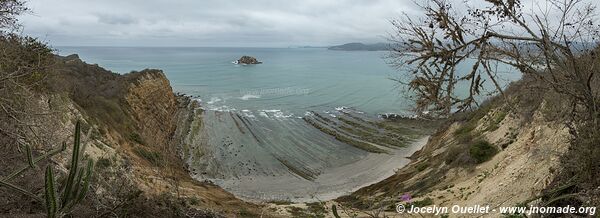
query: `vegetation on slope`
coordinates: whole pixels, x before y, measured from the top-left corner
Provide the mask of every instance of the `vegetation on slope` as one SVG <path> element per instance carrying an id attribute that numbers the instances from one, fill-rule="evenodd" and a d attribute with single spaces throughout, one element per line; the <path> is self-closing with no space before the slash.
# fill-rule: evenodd
<path id="1" fill-rule="evenodd" d="M 596 20 L 597 10 L 591 2 L 575 0 L 566 1 L 552 0 L 546 1 L 546 10 L 553 14 L 526 10 L 522 1 L 488 1 L 475 7 L 470 7 L 465 11 L 459 10 L 465 3 L 434 0 L 421 6 L 425 13 L 423 19 L 414 19 L 408 16 L 392 22 L 396 30 L 391 36 L 397 47 L 391 54 L 391 60 L 399 67 L 410 70 L 397 80 L 407 85 L 414 94 L 417 112 L 429 111 L 434 115 L 447 116 L 456 110 L 467 111 L 478 106 L 477 96 L 488 92 L 499 93 L 513 112 L 526 111 L 530 107 L 538 107 L 554 115 L 543 117 L 554 122 L 565 124 L 569 131 L 570 151 L 562 157 L 560 175 L 548 188 L 550 195 L 541 194 L 544 204 L 557 205 L 600 205 L 597 188 L 600 184 L 600 180 L 597 176 L 600 172 L 600 146 L 600 76 L 598 72 L 600 61 L 598 45 L 600 28 Z M 535 81 L 522 88 L 517 92 L 534 92 L 540 98 L 518 105 L 509 98 L 499 83 L 498 65 L 510 66 L 522 73 L 525 80 Z M 467 141 L 471 138 L 475 125 L 474 118 L 455 133 Z M 458 84 L 469 84 L 467 95 L 459 95 L 456 91 Z M 492 123 L 503 119 L 506 115 L 500 113 L 490 119 Z M 458 72 L 463 65 L 469 66 L 469 72 Z M 570 185 L 558 193 L 550 190 Z M 490 90 L 485 89 L 485 80 L 494 88 Z M 491 125 L 484 130 L 493 131 L 498 125 Z M 549 16 L 557 16 L 563 19 L 554 19 Z"/>
<path id="2" fill-rule="evenodd" d="M 159 70 L 147 70 L 120 75 L 83 62 L 75 55 L 59 58 L 48 45 L 36 39 L 12 33 L 18 26 L 16 16 L 27 10 L 22 1 L 16 0 L 0 1 L 0 114 L 0 177 L 2 181 L 13 172 L 19 172 L 22 166 L 29 166 L 27 170 L 10 180 L 11 184 L 19 184 L 18 189 L 13 189 L 0 185 L 0 214 L 7 216 L 38 216 L 51 212 L 57 216 L 98 217 L 219 217 L 219 212 L 235 213 L 239 210 L 245 210 L 247 214 L 257 214 L 257 206 L 243 202 L 215 186 L 194 181 L 186 172 L 175 147 L 169 141 L 178 139 L 174 126 L 180 114 L 188 110 L 186 103 L 178 103 L 164 75 Z M 86 152 L 75 152 L 82 159 L 98 160 L 93 175 L 72 163 L 65 155 L 55 153 L 56 145 L 69 139 L 70 131 L 76 120 L 80 121 L 82 147 L 86 147 Z M 31 199 L 43 197 L 44 188 L 53 186 L 55 191 L 46 188 L 49 204 Z M 90 185 L 86 196 L 83 191 L 85 187 L 79 181 Z M 44 169 L 55 165 L 43 177 Z M 65 188 L 64 182 L 71 184 L 73 188 Z M 154 122 L 162 122 L 158 128 Z M 31 159 L 37 167 L 31 167 Z M 69 174 L 68 169 L 78 172 Z M 208 207 L 217 208 L 215 213 Z"/>

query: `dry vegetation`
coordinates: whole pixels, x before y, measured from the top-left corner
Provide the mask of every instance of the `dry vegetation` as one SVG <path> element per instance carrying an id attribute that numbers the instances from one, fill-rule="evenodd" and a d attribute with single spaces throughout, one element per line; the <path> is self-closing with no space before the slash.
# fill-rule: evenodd
<path id="1" fill-rule="evenodd" d="M 189 177 L 175 147 L 169 143 L 175 130 L 167 120 L 176 120 L 175 110 L 186 110 L 184 105 L 177 105 L 176 99 L 162 73 L 156 70 L 148 70 L 122 75 L 115 74 L 96 65 L 86 64 L 76 56 L 58 57 L 48 45 L 33 38 L 14 34 L 14 30 L 19 28 L 16 16 L 28 11 L 21 0 L 0 0 L 0 170 L 0 216 L 46 217 L 47 212 L 56 212 L 56 217 L 66 216 L 85 217 L 220 217 L 219 213 L 235 214 L 235 209 L 245 210 L 245 214 L 258 214 L 257 206 L 243 203 L 217 187 L 195 181 Z M 96 160 L 89 192 L 73 205 L 64 203 L 60 195 L 54 211 L 49 209 L 44 198 L 54 192 L 45 192 L 44 187 L 48 187 L 48 181 L 55 181 L 55 193 L 63 193 L 65 181 L 69 181 L 69 151 L 53 153 L 52 158 L 44 158 L 32 165 L 28 157 L 42 157 L 60 147 L 61 142 L 71 140 L 73 124 L 81 118 L 82 146 L 87 148 L 85 153 L 81 152 L 82 158 Z M 158 92 L 157 100 L 170 99 L 161 105 L 152 105 L 145 107 L 143 101 L 152 96 L 138 96 L 149 87 L 140 88 L 137 94 L 131 92 L 143 81 L 147 83 L 158 82 L 153 88 Z M 44 181 L 44 169 L 48 167 L 57 179 Z M 148 120 L 162 122 L 162 128 L 148 127 Z M 7 178 L 24 166 L 28 168 L 15 178 Z M 19 190 L 8 186 L 6 182 L 18 185 Z M 145 113 L 153 117 L 142 117 Z M 134 99 L 143 102 L 130 102 Z"/>
<path id="2" fill-rule="evenodd" d="M 542 196 L 545 205 L 599 205 L 598 193 L 600 168 L 598 161 L 600 157 L 600 85 L 598 69 L 600 62 L 597 45 L 600 27 L 597 22 L 596 8 L 591 1 L 577 0 L 551 0 L 532 3 L 532 9 L 525 9 L 527 5 L 518 0 L 488 0 L 472 4 L 439 0 L 433 0 L 419 6 L 425 11 L 425 16 L 420 19 L 408 17 L 392 21 L 396 31 L 390 37 L 397 47 L 391 52 L 390 59 L 394 65 L 410 70 L 397 81 L 406 84 L 414 94 L 417 112 L 429 111 L 438 116 L 447 116 L 454 111 L 468 111 L 477 108 L 484 113 L 489 109 L 477 101 L 477 97 L 487 92 L 499 93 L 503 101 L 513 101 L 500 86 L 497 65 L 510 66 L 520 71 L 527 86 L 518 88 L 516 92 L 531 92 L 531 103 L 508 102 L 510 113 L 526 113 L 540 107 L 546 114 L 546 118 L 564 125 L 569 128 L 571 146 L 569 152 L 563 156 L 559 175 Z M 473 138 L 471 132 L 479 121 L 477 110 L 455 134 L 466 142 Z M 465 96 L 460 94 L 456 90 L 459 84 L 470 86 Z M 472 67 L 466 72 L 459 71 L 459 64 L 468 64 L 473 61 Z M 485 81 L 492 85 L 493 89 L 485 90 Z M 507 114 L 498 114 L 498 121 Z M 498 126 L 491 126 L 489 130 L 493 131 Z M 472 146 L 461 149 L 473 150 Z M 473 153 L 487 153 L 477 150 Z"/>

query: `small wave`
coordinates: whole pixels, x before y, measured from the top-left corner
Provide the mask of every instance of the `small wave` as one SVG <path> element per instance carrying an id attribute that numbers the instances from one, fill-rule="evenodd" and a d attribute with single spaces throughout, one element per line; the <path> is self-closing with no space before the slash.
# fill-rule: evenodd
<path id="1" fill-rule="evenodd" d="M 243 116 L 251 118 L 255 118 L 255 115 L 249 110 L 244 110 L 246 109 L 242 110 L 242 112 Z"/>
<path id="2" fill-rule="evenodd" d="M 284 118 L 288 118 L 294 116 L 294 114 L 293 113 L 285 114 L 280 110 L 276 109 L 272 109 L 274 110 L 260 110 L 259 115 L 263 116 L 264 117 Z"/>
<path id="3" fill-rule="evenodd" d="M 277 118 L 288 118 L 293 116 L 295 114 L 291 113 L 289 114 L 285 114 L 282 112 L 278 112 L 273 115 Z"/>
<path id="4" fill-rule="evenodd" d="M 260 116 L 268 118 L 269 117 L 264 111 L 260 111 L 259 113 L 259 117 Z"/>
<path id="5" fill-rule="evenodd" d="M 260 110 L 267 113 L 274 113 L 281 112 L 281 110 L 273 109 L 275 110 Z"/>
<path id="6" fill-rule="evenodd" d="M 255 99 L 257 99 L 261 97 L 260 95 L 255 95 L 248 94 L 244 95 L 238 99 L 244 100 Z"/>
<path id="7" fill-rule="evenodd" d="M 224 105 L 223 106 L 215 107 L 208 107 L 207 109 L 211 111 L 228 112 L 232 111 L 236 111 L 236 109 L 235 108 Z"/>
<path id="8" fill-rule="evenodd" d="M 407 118 L 414 119 L 419 118 L 419 116 L 415 114 L 401 113 L 384 113 L 382 114 L 378 114 L 378 117 L 384 119 L 390 119 Z"/>
<path id="9" fill-rule="evenodd" d="M 365 112 L 359 110 L 353 107 L 339 106 L 341 107 L 335 107 L 335 111 L 337 112 L 348 113 L 365 114 Z M 325 111 L 325 113 L 329 114 L 332 112 L 328 111 Z"/>
<path id="10" fill-rule="evenodd" d="M 335 110 L 338 111 L 342 111 L 346 109 L 348 109 L 348 107 L 342 106 L 340 107 L 336 107 Z"/>
<path id="11" fill-rule="evenodd" d="M 211 99 L 206 103 L 209 104 L 214 104 L 214 103 L 222 101 L 223 100 L 217 97 L 211 97 Z"/>

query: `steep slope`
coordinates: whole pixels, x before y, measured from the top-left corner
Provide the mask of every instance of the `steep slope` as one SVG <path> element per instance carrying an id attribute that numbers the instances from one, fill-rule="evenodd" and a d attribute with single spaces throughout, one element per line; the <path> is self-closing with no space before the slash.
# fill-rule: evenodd
<path id="1" fill-rule="evenodd" d="M 495 98 L 473 113 L 455 117 L 449 121 L 447 126 L 431 137 L 423 149 L 412 156 L 412 162 L 392 176 L 379 183 L 364 188 L 348 196 L 338 199 L 344 206 L 364 209 L 384 207 L 388 214 L 396 214 L 394 207 L 396 203 L 408 203 L 400 200 L 400 196 L 409 194 L 412 198 L 411 203 L 423 206 L 428 205 L 446 206 L 459 205 L 467 206 L 474 205 L 488 205 L 492 208 L 521 205 L 535 200 L 554 179 L 560 166 L 559 158 L 566 152 L 569 146 L 569 133 L 567 128 L 560 123 L 548 120 L 546 112 L 547 102 L 541 102 L 543 93 L 523 91 L 532 84 L 523 81 L 513 85 L 506 98 Z M 481 145 L 490 145 L 490 149 L 498 152 L 482 152 Z M 498 213 L 486 215 L 494 218 Z M 388 202 L 387 205 L 380 202 Z"/>

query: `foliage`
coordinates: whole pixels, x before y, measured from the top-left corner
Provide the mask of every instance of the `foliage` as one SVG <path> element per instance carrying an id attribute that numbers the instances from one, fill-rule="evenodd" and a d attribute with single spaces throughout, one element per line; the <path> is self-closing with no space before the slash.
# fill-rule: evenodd
<path id="1" fill-rule="evenodd" d="M 428 197 L 426 198 L 425 198 L 419 201 L 416 201 L 412 202 L 412 206 L 413 205 L 416 207 L 423 207 L 431 205 L 434 203 L 432 199 Z"/>
<path id="2" fill-rule="evenodd" d="M 142 147 L 135 147 L 134 150 L 135 153 L 139 156 L 145 159 L 155 166 L 159 166 L 162 164 L 163 160 L 163 159 L 162 155 L 158 152 L 154 151 L 150 151 Z"/>
<path id="3" fill-rule="evenodd" d="M 428 168 L 426 167 L 429 167 L 429 163 L 425 162 L 421 163 L 419 163 L 416 167 L 416 168 L 419 172 L 424 170 Z"/>
<path id="4" fill-rule="evenodd" d="M 493 157 L 497 152 L 497 151 L 496 147 L 495 147 L 488 142 L 483 140 L 480 140 L 473 143 L 469 146 L 469 153 L 471 157 L 475 159 L 477 163 L 482 163 L 487 161 Z"/>
<path id="5" fill-rule="evenodd" d="M 110 167 L 111 164 L 111 160 L 108 158 L 101 158 L 97 160 L 97 167 L 101 168 L 105 168 Z"/>
<path id="6" fill-rule="evenodd" d="M 327 211 L 326 212 L 325 204 L 321 202 L 314 202 L 312 203 L 307 203 L 306 205 L 308 206 L 308 210 L 317 217 L 324 217 Z"/>
<path id="7" fill-rule="evenodd" d="M 139 144 L 144 145 L 146 144 L 142 138 L 138 133 L 132 133 L 129 135 L 129 139 L 130 139 L 135 142 Z"/>
<path id="8" fill-rule="evenodd" d="M 486 131 L 494 131 L 498 129 L 499 128 L 499 124 L 504 120 L 508 113 L 504 111 L 500 111 L 496 113 L 495 113 L 492 118 L 487 128 L 486 127 Z"/>

